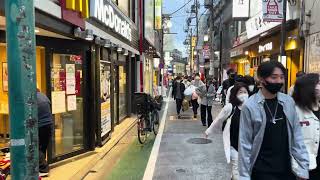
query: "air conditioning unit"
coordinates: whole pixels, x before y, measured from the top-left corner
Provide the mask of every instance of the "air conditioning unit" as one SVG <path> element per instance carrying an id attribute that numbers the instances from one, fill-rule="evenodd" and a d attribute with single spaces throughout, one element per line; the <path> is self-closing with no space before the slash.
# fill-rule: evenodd
<path id="1" fill-rule="evenodd" d="M 213 0 L 205 0 L 204 2 L 204 6 L 205 8 L 209 8 L 212 7 L 213 3 Z"/>

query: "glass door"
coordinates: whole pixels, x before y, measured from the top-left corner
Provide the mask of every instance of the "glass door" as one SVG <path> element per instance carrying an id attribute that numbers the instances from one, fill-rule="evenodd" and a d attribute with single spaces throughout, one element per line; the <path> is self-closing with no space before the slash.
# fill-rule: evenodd
<path id="1" fill-rule="evenodd" d="M 118 73 L 119 79 L 119 118 L 120 120 L 124 119 L 127 115 L 127 86 L 126 81 L 127 77 L 126 73 L 125 66 L 119 66 L 119 75 Z"/>
<path id="2" fill-rule="evenodd" d="M 54 131 L 52 151 L 53 158 L 83 149 L 84 148 L 83 127 L 83 122 L 84 118 L 83 113 L 83 87 L 82 64 L 82 55 L 54 54 L 51 64 L 51 90 L 52 112 L 54 115 Z"/>

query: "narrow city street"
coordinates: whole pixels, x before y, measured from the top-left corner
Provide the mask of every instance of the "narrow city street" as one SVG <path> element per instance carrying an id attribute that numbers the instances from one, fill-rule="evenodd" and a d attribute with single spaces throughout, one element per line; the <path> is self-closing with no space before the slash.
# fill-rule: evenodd
<path id="1" fill-rule="evenodd" d="M 169 103 L 165 126 L 160 145 L 158 154 L 151 154 L 151 156 L 157 156 L 157 160 L 155 165 L 152 179 L 156 180 L 166 180 L 173 179 L 190 180 L 194 179 L 201 180 L 223 180 L 228 179 L 229 169 L 228 165 L 226 163 L 223 149 L 222 138 L 222 134 L 217 134 L 211 137 L 207 141 L 204 139 L 195 139 L 196 138 L 203 138 L 205 129 L 202 125 L 199 119 L 199 114 L 197 120 L 192 119 L 192 111 L 191 109 L 186 112 L 182 113 L 182 119 L 177 119 L 176 114 L 175 102 L 171 99 Z M 215 109 L 214 118 L 221 108 L 219 104 L 215 104 L 213 108 Z M 149 172 L 153 170 L 152 169 L 145 170 Z M 200 144 L 202 140 L 205 144 Z M 150 177 L 144 177 L 147 179 L 151 179 Z"/>
<path id="2" fill-rule="evenodd" d="M 182 113 L 182 119 L 177 119 L 176 114 L 175 101 L 170 98 L 165 104 L 161 113 L 161 117 L 166 116 L 162 119 L 162 123 L 164 123 L 162 131 L 160 125 L 160 132 L 157 137 L 161 140 L 159 144 L 152 134 L 145 145 L 140 145 L 137 140 L 136 127 L 132 128 L 130 132 L 94 167 L 84 179 L 87 180 L 101 179 L 114 180 L 127 179 L 138 180 L 142 179 L 147 180 L 169 180 L 174 179 L 189 180 L 223 180 L 228 179 L 229 173 L 229 167 L 226 163 L 223 151 L 222 134 L 215 134 L 207 140 L 203 139 L 198 139 L 204 137 L 203 133 L 206 128 L 202 126 L 199 118 L 196 120 L 192 118 L 192 109 Z M 214 106 L 215 111 L 214 116 L 220 111 L 221 107 L 217 102 Z M 201 143 L 209 143 L 207 144 L 199 144 Z"/>

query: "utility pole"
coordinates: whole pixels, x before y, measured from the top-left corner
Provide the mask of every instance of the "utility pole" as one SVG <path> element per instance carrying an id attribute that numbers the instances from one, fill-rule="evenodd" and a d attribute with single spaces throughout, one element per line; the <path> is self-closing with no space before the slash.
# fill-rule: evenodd
<path id="1" fill-rule="evenodd" d="M 284 56 L 286 56 L 285 48 L 286 36 L 286 18 L 287 4 L 287 0 L 284 0 L 283 3 L 283 18 L 281 28 L 281 55 L 282 57 L 280 58 L 284 58 Z"/>
<path id="2" fill-rule="evenodd" d="M 11 175 L 13 180 L 37 180 L 39 176 L 38 167 L 38 125 L 36 93 L 36 85 L 35 42 L 35 28 L 34 5 L 33 0 L 5 0 L 6 26 L 7 52 L 8 65 L 9 93 L 10 132 L 10 136 L 11 140 L 10 144 L 11 160 Z"/>
<path id="3" fill-rule="evenodd" d="M 283 18 L 281 28 L 281 51 L 280 49 L 281 53 L 281 62 L 284 63 L 285 63 L 285 67 L 286 67 L 288 73 L 287 65 L 286 66 L 287 62 L 287 61 L 285 49 L 286 37 L 286 18 L 287 4 L 287 0 L 283 0 Z M 288 86 L 287 88 L 288 84 L 288 74 L 287 72 L 286 74 L 285 91 L 286 93 L 288 88 Z"/>
<path id="4" fill-rule="evenodd" d="M 193 31 L 191 27 L 190 41 L 190 75 L 194 74 L 193 73 L 193 56 L 194 58 L 193 50 L 192 41 L 193 35 Z"/>
<path id="5" fill-rule="evenodd" d="M 195 0 L 196 12 L 196 39 L 197 37 L 196 42 L 195 48 L 197 51 L 197 47 L 199 38 L 199 27 L 198 12 L 198 0 Z M 200 71 L 199 66 L 199 54 L 198 51 L 196 55 L 197 59 L 197 65 L 196 63 L 197 67 L 197 73 L 201 72 Z"/>

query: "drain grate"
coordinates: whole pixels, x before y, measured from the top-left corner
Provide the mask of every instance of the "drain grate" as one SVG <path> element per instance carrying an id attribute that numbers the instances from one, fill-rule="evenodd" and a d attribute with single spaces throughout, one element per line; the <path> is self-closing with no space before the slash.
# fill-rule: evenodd
<path id="1" fill-rule="evenodd" d="M 189 143 L 194 144 L 207 144 L 212 143 L 212 140 L 204 138 L 192 138 L 186 141 Z"/>
<path id="2" fill-rule="evenodd" d="M 186 170 L 184 169 L 176 169 L 176 172 L 181 173 L 186 173 Z"/>

